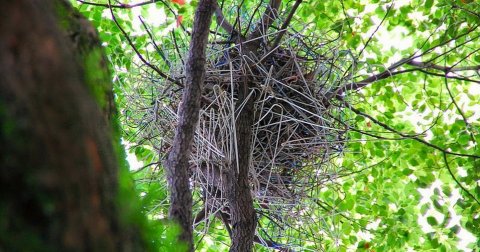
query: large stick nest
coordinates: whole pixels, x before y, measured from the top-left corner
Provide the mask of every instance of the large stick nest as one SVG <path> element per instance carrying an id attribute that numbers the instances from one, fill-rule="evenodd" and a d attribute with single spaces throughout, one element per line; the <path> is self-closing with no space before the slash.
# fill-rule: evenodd
<path id="1" fill-rule="evenodd" d="M 237 94 L 239 86 L 248 80 L 251 87 L 248 99 L 255 99 L 251 160 L 249 171 L 250 188 L 259 217 L 266 217 L 260 222 L 258 234 L 260 242 L 282 239 L 293 246 L 302 242 L 290 240 L 293 230 L 300 233 L 303 222 L 312 222 L 311 206 L 323 185 L 338 176 L 338 170 L 331 160 L 343 151 L 348 124 L 342 113 L 342 107 L 326 97 L 348 79 L 349 54 L 336 48 L 336 41 L 328 41 L 326 33 L 323 40 L 305 36 L 290 28 L 278 46 L 272 49 L 267 45 L 277 37 L 280 31 L 270 30 L 270 34 L 259 37 L 262 42 L 257 54 L 243 54 L 241 44 L 209 42 L 206 72 L 199 123 L 196 131 L 191 162 L 192 184 L 201 192 L 204 208 L 197 221 L 208 220 L 210 216 L 219 216 L 229 212 L 225 192 L 226 169 L 233 169 L 237 154 L 237 139 L 244 137 L 236 135 L 235 122 L 245 103 L 238 103 Z M 172 144 L 177 118 L 177 109 L 181 99 L 181 90 L 172 83 L 161 81 L 152 81 L 152 75 L 144 75 L 142 82 L 155 87 L 156 96 L 148 111 L 150 126 L 141 132 L 141 137 L 154 143 L 154 147 L 159 151 L 161 160 L 165 159 Z M 182 61 L 178 60 L 170 67 L 170 77 L 183 80 L 185 73 Z M 225 41 L 224 35 L 217 33 L 211 36 L 210 41 Z M 176 48 L 175 52 L 184 51 L 188 48 Z M 145 125 L 145 117 L 140 122 Z M 277 19 L 279 25 L 283 19 Z"/>

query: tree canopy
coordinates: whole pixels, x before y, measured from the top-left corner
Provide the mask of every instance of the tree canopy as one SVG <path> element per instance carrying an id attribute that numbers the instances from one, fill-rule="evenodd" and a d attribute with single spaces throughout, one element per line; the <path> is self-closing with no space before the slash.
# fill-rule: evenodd
<path id="1" fill-rule="evenodd" d="M 295 209 L 298 220 L 289 220 L 287 226 L 277 227 L 272 208 L 262 208 L 262 202 L 257 202 L 256 250 L 354 251 L 429 251 L 471 251 L 480 246 L 480 105 L 480 5 L 474 1 L 463 0 L 459 1 L 335 1 L 281 1 L 276 15 L 284 18 L 267 26 L 270 52 L 282 47 L 300 52 L 295 57 L 315 61 L 305 64 L 311 71 L 295 77 L 308 79 L 307 73 L 314 73 L 332 83 L 323 95 L 335 109 L 326 121 L 334 121 L 342 131 L 337 138 L 325 139 L 332 148 L 328 161 L 305 171 L 321 174 L 318 186 L 311 190 L 299 209 Z M 163 161 L 169 153 L 165 143 L 172 135 L 156 122 L 186 83 L 180 77 L 187 58 L 195 10 L 199 3 L 195 0 L 135 1 L 71 0 L 75 7 L 97 26 L 113 71 L 115 99 L 120 111 L 123 140 L 129 144 L 130 150 L 144 165 L 132 171 L 141 198 L 143 210 L 152 220 L 164 220 L 168 215 L 169 195 Z M 219 68 L 224 51 L 244 42 L 242 37 L 255 32 L 256 23 L 275 1 L 225 1 L 219 1 L 216 16 L 210 26 L 210 39 L 207 46 L 207 63 Z M 194 226 L 195 248 L 199 251 L 226 251 L 231 244 L 228 225 L 219 217 L 199 220 Z M 193 185 L 194 215 L 202 211 L 202 191 Z M 270 211 L 268 217 L 260 214 L 261 209 Z"/>

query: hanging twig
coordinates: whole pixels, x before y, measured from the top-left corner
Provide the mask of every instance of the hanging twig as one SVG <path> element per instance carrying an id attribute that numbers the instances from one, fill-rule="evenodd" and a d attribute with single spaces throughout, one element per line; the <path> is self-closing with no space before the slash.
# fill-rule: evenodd
<path id="1" fill-rule="evenodd" d="M 444 151 L 443 156 L 444 162 L 449 173 L 452 178 L 461 189 L 479 205 L 480 205 L 480 201 L 471 193 L 459 182 L 453 173 L 450 167 L 447 157 L 447 153 L 445 152 Z"/>

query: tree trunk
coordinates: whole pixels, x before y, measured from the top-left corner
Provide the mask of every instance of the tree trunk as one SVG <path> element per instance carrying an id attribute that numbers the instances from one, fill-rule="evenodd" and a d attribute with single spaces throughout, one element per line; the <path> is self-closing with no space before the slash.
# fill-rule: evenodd
<path id="1" fill-rule="evenodd" d="M 179 223 L 182 228 L 180 239 L 187 243 L 190 251 L 193 251 L 192 212 L 192 198 L 189 179 L 190 175 L 189 166 L 190 154 L 196 127 L 199 119 L 200 103 L 205 75 L 206 48 L 211 20 L 216 0 L 201 0 L 195 13 L 192 37 L 190 44 L 188 60 L 186 66 L 186 83 L 178 113 L 179 118 L 173 144 L 166 164 L 168 180 L 170 192 L 170 202 L 169 217 Z"/>
<path id="2" fill-rule="evenodd" d="M 228 194 L 228 200 L 230 207 L 232 223 L 232 244 L 230 250 L 232 252 L 241 252 L 252 251 L 257 221 L 256 213 L 253 204 L 248 176 L 251 163 L 252 139 L 252 129 L 254 122 L 254 104 L 256 100 L 255 94 L 248 98 L 248 94 L 253 89 L 251 76 L 244 76 L 244 82 L 239 86 L 237 108 L 241 104 L 245 102 L 244 108 L 240 111 L 236 123 L 238 162 L 233 163 L 238 164 L 232 172 L 233 176 L 229 181 L 230 185 Z M 270 26 L 276 17 L 276 13 L 282 0 L 270 0 L 268 7 L 257 24 L 256 29 L 251 32 L 247 38 L 247 43 L 243 44 L 243 49 L 242 54 L 247 56 L 251 54 L 258 54 L 262 40 L 258 39 Z"/>
<path id="3" fill-rule="evenodd" d="M 239 113 L 236 123 L 237 144 L 238 158 L 238 167 L 234 161 L 233 171 L 229 172 L 234 176 L 227 181 L 230 185 L 227 194 L 231 212 L 232 234 L 232 243 L 230 249 L 231 252 L 241 252 L 252 251 L 256 225 L 256 215 L 251 194 L 248 176 L 249 172 L 251 157 L 250 155 L 252 147 L 252 129 L 254 121 L 254 98 L 252 95 L 246 102 L 243 108 Z M 248 93 L 250 89 L 248 78 L 245 76 L 245 81 L 239 89 L 239 98 L 236 106 L 238 106 L 247 99 Z"/>
<path id="4" fill-rule="evenodd" d="M 0 214 L 0 251 L 113 251 L 144 250 L 136 230 L 122 226 L 116 201 L 118 196 L 117 174 L 118 162 L 112 139 L 112 129 L 108 121 L 114 113 L 110 79 L 99 42 L 94 29 L 64 1 L 17 0 L 4 2 L 0 11 Z"/>

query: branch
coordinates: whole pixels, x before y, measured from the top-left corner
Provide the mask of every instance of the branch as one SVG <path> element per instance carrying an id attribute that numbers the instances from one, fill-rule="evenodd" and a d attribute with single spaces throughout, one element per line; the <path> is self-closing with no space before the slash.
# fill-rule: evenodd
<path id="1" fill-rule="evenodd" d="M 126 4 L 122 3 L 115 5 L 110 4 L 110 2 L 107 4 L 95 3 L 82 0 L 75 0 L 78 2 L 89 5 L 107 8 L 128 9 L 130 9 L 154 3 L 160 2 L 169 9 L 169 11 L 173 14 L 175 18 L 179 18 L 176 12 L 170 7 L 170 5 L 163 0 L 152 0 L 139 3 L 135 4 Z M 190 35 L 189 31 L 186 30 L 184 26 L 181 23 L 179 24 L 183 31 Z"/>
<path id="2" fill-rule="evenodd" d="M 455 4 L 453 4 L 452 7 L 453 8 L 459 9 L 464 11 L 472 15 L 478 17 L 476 18 L 480 18 L 480 14 L 474 12 L 464 8 Z"/>
<path id="3" fill-rule="evenodd" d="M 129 9 L 158 2 L 161 2 L 165 4 L 166 3 L 162 0 L 152 0 L 138 3 L 134 4 L 127 4 L 121 3 L 117 5 L 114 5 L 110 4 L 110 0 L 108 4 L 105 4 L 90 2 L 82 0 L 77 0 L 77 2 L 81 2 L 80 3 L 89 5 L 102 7 L 109 8 Z"/>
<path id="4" fill-rule="evenodd" d="M 457 180 L 452 171 L 449 165 L 447 158 L 447 153 L 443 153 L 443 158 L 448 171 L 450 175 L 459 187 L 470 197 L 475 201 L 476 201 L 478 205 L 480 205 L 480 201 L 472 194 Z"/>
<path id="5" fill-rule="evenodd" d="M 279 44 L 283 36 L 286 32 L 289 25 L 294 14 L 299 6 L 302 2 L 302 0 L 296 0 L 295 4 L 293 5 L 292 9 L 284 22 L 281 27 L 279 32 L 272 45 L 271 48 L 276 48 Z"/>
<path id="6" fill-rule="evenodd" d="M 348 108 L 358 115 L 360 115 L 369 119 L 376 124 L 389 131 L 397 134 L 403 137 L 405 137 L 414 140 L 432 148 L 441 151 L 442 153 L 457 156 L 464 157 L 468 157 L 476 159 L 480 158 L 480 156 L 471 154 L 467 154 L 452 152 L 444 149 L 440 147 L 426 141 L 415 136 L 411 136 L 407 134 L 400 132 L 396 130 L 384 123 L 376 119 L 371 116 L 356 109 L 347 103 L 345 102 L 347 108 Z"/>
<path id="7" fill-rule="evenodd" d="M 327 101 L 335 97 L 341 100 L 341 94 L 347 91 L 357 90 L 362 88 L 374 82 L 396 75 L 417 70 L 419 69 L 412 69 L 402 70 L 394 72 L 393 71 L 400 66 L 412 60 L 412 58 L 407 58 L 399 61 L 391 66 L 386 70 L 382 72 L 375 75 L 369 77 L 361 81 L 348 83 L 338 88 L 334 91 L 326 94 Z"/>
<path id="8" fill-rule="evenodd" d="M 254 10 L 250 17 L 247 25 L 245 30 L 245 34 L 242 36 L 246 37 L 248 33 L 248 31 L 249 31 L 253 21 L 254 17 L 262 5 L 264 0 L 261 0 L 257 5 Z"/>
<path id="9" fill-rule="evenodd" d="M 127 40 L 128 43 L 132 48 L 143 63 L 152 69 L 162 77 L 176 84 L 181 87 L 184 85 L 179 82 L 179 81 L 172 78 L 164 73 L 157 67 L 146 60 L 138 50 L 135 46 L 133 42 L 126 32 L 121 26 L 115 16 L 112 8 L 109 8 L 113 20 L 124 36 Z M 109 5 L 110 7 L 111 0 L 109 0 L 108 6 Z"/>
<path id="10" fill-rule="evenodd" d="M 182 66 L 185 66 L 185 63 L 181 52 L 180 51 L 179 45 L 178 45 L 175 33 L 172 29 L 172 31 L 170 31 L 171 36 L 174 43 L 174 46 L 178 56 L 179 57 L 181 62 L 182 62 Z"/>
<path id="11" fill-rule="evenodd" d="M 232 230 L 230 226 L 230 223 L 228 214 L 224 213 L 223 211 L 219 211 L 216 215 L 217 219 L 219 216 L 226 229 L 228 233 L 230 238 L 232 237 Z"/>
<path id="12" fill-rule="evenodd" d="M 142 172 L 143 170 L 151 166 L 152 166 L 156 165 L 157 167 L 162 164 L 159 162 L 153 162 L 151 163 L 150 163 L 141 167 L 136 170 L 132 172 L 134 174 Z"/>
<path id="13" fill-rule="evenodd" d="M 220 8 L 217 3 L 215 10 L 216 21 L 227 33 L 232 34 L 233 34 L 235 30 L 234 29 L 233 27 L 225 18 L 221 8 Z"/>
<path id="14" fill-rule="evenodd" d="M 192 196 L 190 188 L 189 175 L 189 163 L 196 126 L 199 120 L 200 103 L 205 77 L 206 50 L 210 26 L 215 5 L 216 0 L 200 0 L 195 12 L 193 28 L 189 49 L 188 59 L 186 65 L 186 83 L 181 102 L 178 109 L 178 123 L 175 133 L 174 139 L 167 159 L 165 163 L 170 193 L 170 199 L 169 218 L 178 222 L 183 229 L 179 239 L 188 244 L 189 251 L 193 251 L 192 208 Z"/>
<path id="15" fill-rule="evenodd" d="M 477 144 L 474 135 L 470 129 L 469 129 L 471 125 L 470 124 L 468 121 L 468 119 L 465 114 L 460 107 L 456 101 L 450 88 L 448 84 L 448 80 L 446 77 L 444 80 L 447 91 L 452 102 L 457 110 L 461 116 L 467 128 L 466 132 L 467 131 L 469 133 L 470 139 L 474 144 L 475 142 L 475 150 L 477 146 Z"/>
<path id="16" fill-rule="evenodd" d="M 246 39 L 236 30 L 235 29 L 233 25 L 229 23 L 229 21 L 225 19 L 223 12 L 220 6 L 219 7 L 217 3 L 216 5 L 215 12 L 216 20 L 217 24 L 221 26 L 227 33 L 231 35 L 231 39 L 234 41 L 236 41 L 238 39 L 242 40 L 242 41 Z"/>
<path id="17" fill-rule="evenodd" d="M 448 75 L 437 73 L 431 72 L 421 69 L 416 69 L 423 73 L 434 76 L 442 77 L 448 79 L 453 79 L 470 82 L 480 84 L 480 80 L 474 80 L 469 78 L 457 76 Z"/>
<path id="18" fill-rule="evenodd" d="M 146 23 L 144 21 L 142 17 L 140 16 L 139 18 L 149 37 L 152 42 L 153 45 L 156 50 L 163 60 L 164 60 L 170 69 L 172 65 L 171 65 L 170 61 L 166 58 L 166 57 L 164 53 L 162 51 L 158 46 L 155 41 L 154 37 Z"/>
<path id="19" fill-rule="evenodd" d="M 450 72 L 471 71 L 480 71 L 480 65 L 475 66 L 455 67 L 446 67 L 437 65 L 432 63 L 428 63 L 413 61 L 416 57 L 405 58 L 395 63 L 386 70 L 380 73 L 371 76 L 361 81 L 348 83 L 338 88 L 333 92 L 326 94 L 327 100 L 329 100 L 334 97 L 341 99 L 341 94 L 347 91 L 358 90 L 374 82 L 396 75 L 409 72 L 416 71 L 420 71 L 426 74 L 467 81 L 476 83 L 480 83 L 480 81 L 474 80 L 467 78 L 463 77 L 451 76 L 446 75 L 446 74 Z M 418 67 L 418 68 L 402 70 L 393 72 L 396 69 L 404 64 L 407 65 Z M 445 72 L 445 74 L 434 73 L 423 70 L 428 68 L 439 70 Z"/>
<path id="20" fill-rule="evenodd" d="M 206 218 L 206 205 L 204 205 L 201 210 L 197 213 L 193 221 L 193 225 L 195 226 L 197 225 Z"/>
<path id="21" fill-rule="evenodd" d="M 379 24 L 378 25 L 372 34 L 368 39 L 364 46 L 359 53 L 358 58 L 360 58 L 360 57 L 365 49 L 366 49 L 368 45 L 371 41 L 372 40 L 374 35 L 378 32 L 379 29 L 386 19 L 394 5 L 393 2 L 387 9 L 386 13 Z M 348 70 L 347 71 L 348 73 Z"/>
<path id="22" fill-rule="evenodd" d="M 476 71 L 480 70 L 480 65 L 473 66 L 455 67 L 447 67 L 438 65 L 431 63 L 427 63 L 415 61 L 411 61 L 406 63 L 406 64 L 424 69 L 424 68 L 429 69 L 433 69 L 441 71 L 445 73 L 445 74 L 453 72 L 470 71 Z"/>
<path id="23" fill-rule="evenodd" d="M 480 26 L 480 25 L 476 25 L 465 32 L 453 38 L 447 40 L 426 50 L 422 53 L 416 55 L 414 54 L 395 63 L 383 72 L 369 77 L 359 82 L 348 83 L 338 88 L 334 91 L 325 95 L 328 101 L 329 100 L 334 97 L 335 97 L 341 100 L 341 94 L 347 91 L 356 90 L 360 89 L 376 81 L 384 79 L 400 73 L 402 73 L 417 70 L 423 71 L 422 69 L 418 69 L 404 70 L 393 73 L 394 70 L 403 65 L 411 63 L 416 59 L 424 56 L 438 48 L 448 44 L 450 42 L 460 38 L 466 36 Z M 449 50 L 450 51 L 468 43 L 480 37 L 480 35 L 473 37 Z M 445 52 L 429 60 L 430 62 L 439 57 L 445 55 Z M 470 80 L 466 78 L 463 80 L 466 80 L 479 83 L 478 81 Z M 449 78 L 455 78 L 450 76 L 445 76 Z M 439 74 L 428 73 L 433 75 L 437 75 Z M 463 69 L 459 67 L 458 70 Z M 440 75 L 444 77 L 444 75 Z"/>
<path id="24" fill-rule="evenodd" d="M 267 33 L 265 32 L 270 26 L 276 18 L 277 12 L 279 7 L 281 3 L 281 0 L 270 0 L 269 4 L 266 9 L 261 19 L 256 26 L 255 30 L 248 36 L 248 40 L 254 39 L 263 36 L 261 35 Z"/>

